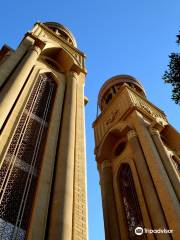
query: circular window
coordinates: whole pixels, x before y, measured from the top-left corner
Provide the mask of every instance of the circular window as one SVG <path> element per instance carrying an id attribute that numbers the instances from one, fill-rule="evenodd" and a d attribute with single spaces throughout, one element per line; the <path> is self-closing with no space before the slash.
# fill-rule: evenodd
<path id="1" fill-rule="evenodd" d="M 115 156 L 119 156 L 123 151 L 125 149 L 126 143 L 127 142 L 123 142 L 119 143 L 115 149 L 114 154 Z"/>

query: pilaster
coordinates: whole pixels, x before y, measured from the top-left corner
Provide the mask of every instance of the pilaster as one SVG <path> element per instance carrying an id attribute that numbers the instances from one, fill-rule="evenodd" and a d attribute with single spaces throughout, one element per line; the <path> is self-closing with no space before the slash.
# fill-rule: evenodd
<path id="1" fill-rule="evenodd" d="M 30 37 L 25 37 L 15 52 L 11 53 L 10 57 L 9 55 L 5 60 L 4 59 L 1 65 L 0 63 L 0 88 L 2 87 L 4 83 L 8 80 L 8 76 L 10 76 L 15 69 L 20 63 L 24 56 L 27 52 L 30 47 L 34 44 L 34 40 Z"/>
<path id="2" fill-rule="evenodd" d="M 138 134 L 139 140 L 141 144 L 149 170 L 158 194 L 158 197 L 162 206 L 162 207 L 167 223 L 169 229 L 173 229 L 174 231 L 173 235 L 175 239 L 178 237 L 178 224 L 180 221 L 180 217 L 179 204 L 175 193 L 165 169 L 161 161 L 161 159 L 153 140 L 149 130 L 146 125 L 142 115 L 141 114 L 137 112 L 133 112 L 132 116 L 133 118 L 133 122 L 136 130 Z"/>
<path id="3" fill-rule="evenodd" d="M 0 101 L 0 117 L 1 115 L 0 124 L 0 129 L 1 131 L 4 123 L 5 123 L 6 119 L 18 97 L 23 87 L 27 80 L 29 74 L 33 66 L 41 51 L 40 47 L 34 45 L 32 46 L 31 46 L 26 55 L 15 71 L 11 76 L 9 80 L 2 90 L 1 92 Z"/>
<path id="4" fill-rule="evenodd" d="M 87 235 L 88 231 L 87 226 L 87 208 L 86 203 L 87 199 L 86 192 L 86 168 L 85 145 L 85 125 L 84 102 L 84 83 L 85 75 L 82 73 L 77 76 L 77 87 L 76 110 L 76 123 L 75 146 L 75 152 L 74 175 L 74 186 L 73 209 L 73 227 L 72 240 L 83 240 L 87 239 Z"/>
<path id="5" fill-rule="evenodd" d="M 147 209 L 148 211 L 150 220 L 154 229 L 164 228 L 168 229 L 161 204 L 159 200 L 158 195 L 154 186 L 151 175 L 147 166 L 145 157 L 136 132 L 135 130 L 130 130 L 127 135 L 128 137 L 128 141 L 131 147 L 134 156 L 134 160 L 137 170 L 144 195 L 145 200 Z M 156 236 L 158 240 L 160 240 L 171 239 L 169 235 L 165 235 L 159 234 Z M 154 235 L 154 239 L 156 239 L 155 236 Z M 147 227 L 149 226 L 144 226 Z"/>
<path id="6" fill-rule="evenodd" d="M 175 167 L 172 163 L 172 161 L 169 156 L 165 147 L 162 141 L 158 130 L 154 128 L 150 128 L 150 133 L 151 131 L 152 138 L 156 146 L 158 151 L 161 158 L 161 160 L 166 170 L 168 176 L 170 180 L 176 194 L 178 199 L 180 200 L 180 190 L 179 186 L 180 182 L 180 178 Z"/>
<path id="7" fill-rule="evenodd" d="M 50 218 L 49 232 L 48 239 L 57 240 L 72 240 L 72 228 L 73 206 L 73 197 L 74 175 L 74 169 L 75 147 L 75 137 L 76 107 L 77 81 L 77 72 L 70 71 L 67 76 L 65 99 L 63 111 L 62 125 L 61 129 L 59 149 L 57 157 L 56 167 L 55 171 L 54 188 L 52 192 L 52 205 L 51 209 Z"/>
<path id="8" fill-rule="evenodd" d="M 117 216 L 117 212 L 114 195 L 113 180 L 113 176 L 111 162 L 110 160 L 104 160 L 101 165 L 100 168 L 100 173 L 101 191 L 102 195 L 103 211 L 104 219 L 105 235 L 105 239 L 108 240 L 120 239 L 119 229 Z"/>

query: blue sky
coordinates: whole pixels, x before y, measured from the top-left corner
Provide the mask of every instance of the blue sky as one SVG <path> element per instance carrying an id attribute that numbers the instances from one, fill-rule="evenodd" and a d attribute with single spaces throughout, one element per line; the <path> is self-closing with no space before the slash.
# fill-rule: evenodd
<path id="1" fill-rule="evenodd" d="M 149 100 L 165 111 L 171 124 L 180 130 L 180 120 L 178 123 L 178 116 L 180 116 L 179 108 L 171 99 L 171 87 L 163 83 L 162 76 L 167 66 L 169 60 L 168 55 L 174 51 L 179 51 L 175 42 L 177 33 L 180 28 L 180 13 L 179 15 L 180 4 L 179 0 L 112 0 L 93 0 L 89 1 L 75 0 L 55 0 L 47 1 L 37 0 L 25 1 L 17 0 L 15 1 L 1 1 L 0 30 L 0 48 L 5 42 L 15 49 L 26 31 L 31 29 L 33 25 L 36 21 L 55 21 L 65 25 L 72 31 L 77 41 L 79 48 L 84 51 L 87 57 L 86 64 L 88 72 L 85 91 L 89 99 L 89 103 L 86 108 L 87 161 L 88 185 L 89 223 L 89 240 L 104 240 L 99 179 L 97 172 L 94 154 L 94 142 L 93 131 L 91 126 L 96 116 L 97 95 L 100 88 L 105 80 L 117 74 L 129 74 L 140 80 L 146 91 Z"/>

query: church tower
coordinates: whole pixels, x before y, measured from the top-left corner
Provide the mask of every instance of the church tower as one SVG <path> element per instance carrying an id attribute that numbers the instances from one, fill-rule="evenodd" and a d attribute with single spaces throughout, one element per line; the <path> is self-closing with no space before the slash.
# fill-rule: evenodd
<path id="1" fill-rule="evenodd" d="M 88 100 L 84 97 L 84 87 L 86 72 L 84 64 L 85 55 L 77 47 L 76 40 L 68 29 L 57 23 L 52 22 L 42 23 L 37 22 L 31 31 L 27 32 L 17 49 L 13 50 L 6 45 L 0 50 L 0 177 L 0 239 L 13 240 L 41 240 L 45 239 L 52 240 L 87 240 L 87 217 L 86 194 L 86 171 L 85 146 L 84 106 Z"/>
<path id="2" fill-rule="evenodd" d="M 93 125 L 95 137 L 95 153 L 100 179 L 105 231 L 105 240 L 132 240 L 136 239 L 161 240 L 176 240 L 180 239 L 180 211 L 179 207 L 180 191 L 180 177 L 179 173 L 180 155 L 180 134 L 169 124 L 164 112 L 148 101 L 144 90 L 141 84 L 134 77 L 127 75 L 118 75 L 106 81 L 99 92 L 98 103 L 101 112 L 94 122 Z"/>

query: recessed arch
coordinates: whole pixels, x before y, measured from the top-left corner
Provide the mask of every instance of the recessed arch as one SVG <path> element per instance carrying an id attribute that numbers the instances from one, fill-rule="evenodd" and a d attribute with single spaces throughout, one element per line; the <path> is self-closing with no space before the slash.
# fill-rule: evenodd
<path id="1" fill-rule="evenodd" d="M 78 60 L 76 58 L 71 52 L 64 48 L 55 46 L 56 47 L 52 47 L 53 46 L 49 47 L 48 49 L 48 47 L 43 50 L 41 56 L 42 58 L 51 59 L 59 68 L 65 70 L 63 71 L 68 71 L 74 66 L 76 66 L 78 69 L 80 66 Z"/>
<path id="2" fill-rule="evenodd" d="M 121 139 L 121 141 L 116 144 L 114 148 L 114 156 L 116 157 L 120 155 L 121 155 L 121 154 L 124 150 L 126 146 L 126 142 L 125 139 Z"/>
<path id="3" fill-rule="evenodd" d="M 103 138 L 100 145 L 99 146 L 96 155 L 97 153 L 97 158 L 101 160 L 99 161 L 103 161 L 105 159 L 111 159 L 115 157 L 114 155 L 114 151 L 117 146 L 117 144 L 119 144 L 123 143 L 124 146 L 123 149 L 125 148 L 127 141 L 127 132 L 131 129 L 132 129 L 130 125 L 123 121 L 120 122 L 112 126 L 103 137 Z"/>
<path id="4" fill-rule="evenodd" d="M 47 56 L 43 56 L 42 58 L 43 62 L 49 66 L 51 68 L 57 72 L 63 73 L 66 71 L 61 67 L 63 66 L 61 66 L 57 63 L 58 62 L 54 60 L 54 59 Z"/>
<path id="5" fill-rule="evenodd" d="M 109 133 L 103 143 L 101 147 L 100 153 L 101 151 L 101 158 L 104 159 L 112 159 L 113 157 L 113 150 L 117 142 L 119 142 L 119 141 L 122 137 L 121 132 L 117 129 L 115 129 Z"/>

